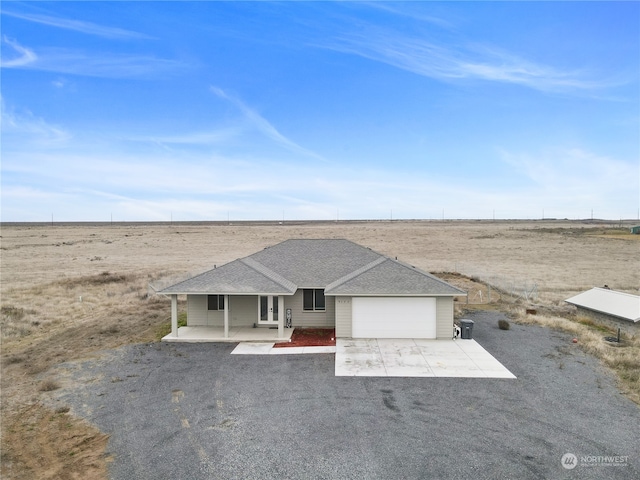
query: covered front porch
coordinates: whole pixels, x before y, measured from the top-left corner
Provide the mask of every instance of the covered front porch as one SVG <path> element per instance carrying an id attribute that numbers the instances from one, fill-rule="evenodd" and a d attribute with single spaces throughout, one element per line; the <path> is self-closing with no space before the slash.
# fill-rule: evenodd
<path id="1" fill-rule="evenodd" d="M 225 329 L 221 327 L 197 326 L 185 326 L 177 328 L 177 335 L 171 333 L 162 338 L 162 341 L 169 342 L 189 342 L 189 343 L 202 342 L 288 342 L 293 334 L 294 328 L 284 328 L 280 336 L 278 328 L 229 327 L 228 331 L 228 335 L 225 335 Z"/>
<path id="2" fill-rule="evenodd" d="M 287 342 L 291 337 L 294 328 L 285 328 L 284 296 L 260 296 L 202 295 L 187 295 L 188 311 L 187 326 L 178 326 L 178 317 L 177 294 L 171 294 L 171 333 L 162 338 L 162 341 L 173 342 L 242 342 L 246 341 Z M 235 311 L 239 318 L 234 316 L 234 323 L 231 322 L 230 307 L 232 297 L 234 299 Z M 218 317 L 217 324 L 208 321 L 212 316 Z M 192 315 L 201 321 L 192 325 Z M 207 319 L 202 323 L 202 318 Z"/>

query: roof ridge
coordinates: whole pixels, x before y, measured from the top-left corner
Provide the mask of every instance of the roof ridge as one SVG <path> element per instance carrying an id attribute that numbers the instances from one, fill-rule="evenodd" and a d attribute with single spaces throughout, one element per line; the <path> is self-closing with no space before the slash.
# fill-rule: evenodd
<path id="1" fill-rule="evenodd" d="M 261 263 L 250 257 L 240 258 L 239 261 L 251 268 L 262 274 L 273 281 L 293 292 L 297 291 L 297 285 L 276 272 L 270 269 Z"/>
<path id="2" fill-rule="evenodd" d="M 355 278 L 360 275 L 389 259 L 389 258 L 382 255 L 377 259 L 342 277 L 336 280 L 325 287 L 325 293 L 333 288 L 335 288 L 340 285 Z"/>

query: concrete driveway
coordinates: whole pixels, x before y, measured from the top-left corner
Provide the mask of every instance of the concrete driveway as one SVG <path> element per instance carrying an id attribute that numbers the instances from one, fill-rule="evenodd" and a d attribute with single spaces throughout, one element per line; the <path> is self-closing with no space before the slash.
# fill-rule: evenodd
<path id="1" fill-rule="evenodd" d="M 477 378 L 508 378 L 515 379 L 516 377 L 474 340 L 434 340 L 412 339 L 338 339 L 336 343 L 335 376 L 418 377 L 454 377 Z"/>
<path id="2" fill-rule="evenodd" d="M 516 377 L 474 340 L 434 340 L 412 339 L 337 339 L 335 347 L 297 347 L 275 348 L 273 343 L 242 342 L 230 354 L 237 355 L 266 355 L 335 353 L 335 376 L 401 377 L 447 377 L 470 378 L 508 378 L 515 379 Z"/>

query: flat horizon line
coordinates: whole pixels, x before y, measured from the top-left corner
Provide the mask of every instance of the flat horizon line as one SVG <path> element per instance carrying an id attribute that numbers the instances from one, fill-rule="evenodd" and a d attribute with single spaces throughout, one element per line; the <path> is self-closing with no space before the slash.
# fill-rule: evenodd
<path id="1" fill-rule="evenodd" d="M 285 225 L 355 223 L 407 223 L 414 222 L 437 223 L 472 222 L 498 223 L 547 222 L 563 222 L 593 224 L 603 223 L 608 224 L 633 224 L 640 223 L 639 219 L 613 219 L 591 218 L 580 219 L 558 218 L 520 218 L 500 219 L 486 218 L 482 219 L 464 218 L 438 219 L 417 219 L 341 219 L 283 220 L 148 220 L 100 221 L 90 220 L 68 221 L 0 221 L 0 227 L 5 226 L 71 226 L 75 225 L 94 226 L 151 225 L 215 225 L 219 226 L 248 225 Z"/>

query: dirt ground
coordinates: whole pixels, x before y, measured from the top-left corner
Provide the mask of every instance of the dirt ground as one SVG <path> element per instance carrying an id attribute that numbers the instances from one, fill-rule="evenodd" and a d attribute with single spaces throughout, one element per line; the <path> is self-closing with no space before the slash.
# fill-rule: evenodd
<path id="1" fill-rule="evenodd" d="M 210 224 L 133 224 L 3 225 L 1 235 L 2 387 L 2 477 L 15 479 L 82 478 L 105 478 L 109 459 L 105 452 L 108 437 L 62 408 L 47 404 L 46 393 L 61 386 L 47 374 L 54 365 L 97 355 L 101 351 L 136 342 L 157 341 L 171 316 L 168 299 L 155 295 L 153 291 L 190 275 L 247 255 L 288 238 L 346 238 L 427 271 L 435 272 L 454 284 L 469 291 L 469 303 L 508 302 L 520 297 L 539 308 L 563 306 L 563 299 L 594 286 L 607 285 L 612 288 L 638 294 L 640 275 L 637 263 L 640 250 L 640 235 L 630 235 L 626 224 L 596 222 L 542 221 L 398 221 L 390 222 L 342 222 Z M 502 289 L 487 287 L 487 282 Z"/>

